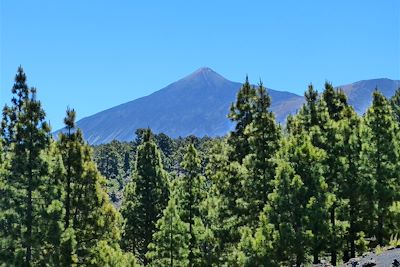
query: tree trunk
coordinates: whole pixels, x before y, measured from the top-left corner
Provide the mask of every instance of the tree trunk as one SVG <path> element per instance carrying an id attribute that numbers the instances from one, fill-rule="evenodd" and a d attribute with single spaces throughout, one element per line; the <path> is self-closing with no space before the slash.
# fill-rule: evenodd
<path id="1" fill-rule="evenodd" d="M 332 240 L 331 247 L 331 264 L 334 266 L 336 266 L 337 262 L 337 256 L 336 245 L 335 240 Z M 331 207 L 330 217 L 331 224 L 333 231 L 335 231 L 335 225 L 336 221 L 335 220 L 335 204 Z M 334 239 L 336 239 L 335 237 Z"/>
<path id="2" fill-rule="evenodd" d="M 298 254 L 296 257 L 296 267 L 301 267 L 301 262 L 302 264 L 301 258 Z"/>
<path id="3" fill-rule="evenodd" d="M 316 249 L 314 249 L 313 256 L 313 264 L 318 264 L 320 262 L 319 259 L 319 251 Z"/>
<path id="4" fill-rule="evenodd" d="M 349 230 L 350 244 L 350 258 L 355 258 L 355 240 L 356 236 L 355 225 L 355 220 L 354 218 L 355 214 L 354 210 L 354 206 L 353 204 L 350 208 L 350 226 Z"/>
<path id="5" fill-rule="evenodd" d="M 33 208 L 32 192 L 33 190 L 33 180 L 32 159 L 32 155 L 31 153 L 33 149 L 32 148 L 32 134 L 30 133 L 29 153 L 28 156 L 29 165 L 28 166 L 29 170 L 27 196 L 27 212 L 26 223 L 27 229 L 26 248 L 25 263 L 27 267 L 31 266 L 32 248 L 32 240 Z"/>
<path id="6" fill-rule="evenodd" d="M 26 266 L 31 266 L 30 261 L 31 263 L 32 250 L 31 252 L 32 242 L 32 211 L 33 207 L 32 202 L 32 190 L 31 186 L 32 182 L 31 181 L 32 177 L 29 177 L 28 188 L 27 205 L 27 215 L 26 219 L 27 229 L 26 248 L 26 258 L 25 260 Z"/>
<path id="7" fill-rule="evenodd" d="M 173 244 L 172 239 L 173 241 L 172 230 L 172 217 L 170 220 L 170 267 L 173 267 Z"/>
<path id="8" fill-rule="evenodd" d="M 65 208 L 66 212 L 65 215 L 65 228 L 66 230 L 69 226 L 70 220 L 70 213 L 71 213 L 70 209 L 71 209 L 70 205 L 71 185 L 71 170 L 70 153 L 68 150 L 67 167 L 67 182 Z M 68 128 L 68 141 L 71 141 L 71 128 Z"/>
<path id="9" fill-rule="evenodd" d="M 193 202 L 194 202 L 193 198 L 192 185 L 192 177 L 190 177 L 189 186 L 189 196 L 190 200 L 189 207 L 189 231 L 190 235 L 189 250 L 189 267 L 192 267 L 193 265 L 193 259 L 194 257 L 193 253 L 194 244 L 194 238 L 192 230 L 193 218 L 192 210 L 193 208 Z"/>
<path id="10" fill-rule="evenodd" d="M 383 211 L 381 211 L 379 212 L 378 221 L 378 232 L 377 236 L 378 242 L 380 246 L 383 246 L 383 234 L 384 230 L 383 232 L 384 218 Z"/>

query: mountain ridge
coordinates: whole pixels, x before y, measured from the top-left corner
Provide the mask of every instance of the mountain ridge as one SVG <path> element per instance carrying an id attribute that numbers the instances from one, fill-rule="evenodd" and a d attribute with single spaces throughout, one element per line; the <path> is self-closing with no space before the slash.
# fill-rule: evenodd
<path id="1" fill-rule="evenodd" d="M 163 132 L 172 137 L 185 136 L 192 134 L 198 136 L 223 136 L 234 126 L 227 117 L 231 103 L 235 101 L 237 93 L 243 83 L 230 81 L 210 68 L 203 67 L 151 94 L 121 104 L 99 112 L 78 121 L 77 126 L 82 129 L 85 139 L 91 144 L 107 143 L 113 140 L 126 141 L 133 140 L 135 129 L 150 127 L 156 133 Z M 383 94 L 390 97 L 394 92 L 393 88 L 400 85 L 400 81 L 385 79 L 364 80 L 349 84 L 336 87 L 342 88 L 349 97 L 349 103 L 355 106 L 356 111 L 361 113 L 369 103 L 373 89 L 372 85 L 375 81 L 376 86 L 383 87 Z M 279 122 L 284 122 L 288 114 L 294 114 L 304 102 L 304 97 L 287 91 L 280 91 L 267 88 L 272 100 L 271 108 Z"/>

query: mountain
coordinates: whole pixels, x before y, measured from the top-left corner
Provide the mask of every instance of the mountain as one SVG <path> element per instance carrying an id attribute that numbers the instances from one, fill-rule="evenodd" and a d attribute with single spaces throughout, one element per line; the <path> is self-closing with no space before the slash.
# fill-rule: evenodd
<path id="1" fill-rule="evenodd" d="M 122 141 L 132 140 L 136 129 L 149 127 L 156 133 L 162 132 L 172 137 L 192 135 L 201 136 L 219 136 L 224 135 L 233 127 L 227 116 L 231 104 L 235 99 L 241 83 L 229 81 L 209 68 L 201 68 L 193 73 L 171 84 L 164 88 L 149 95 L 111 108 L 82 119 L 77 122 L 77 126 L 82 129 L 86 140 L 92 144 L 106 143 L 116 139 Z M 295 94 L 267 89 L 272 99 L 272 109 L 276 114 L 279 121 L 284 121 L 288 113 L 294 113 L 303 102 L 303 98 Z"/>
<path id="2" fill-rule="evenodd" d="M 338 87 L 344 91 L 348 98 L 349 104 L 351 104 L 354 108 L 357 113 L 362 114 L 365 112 L 370 105 L 372 100 L 372 93 L 377 87 L 388 99 L 394 95 L 396 89 L 400 87 L 400 80 L 393 80 L 385 78 L 381 79 L 376 79 L 364 80 L 360 81 L 350 84 L 339 86 Z"/>
<path id="3" fill-rule="evenodd" d="M 77 126 L 82 129 L 86 140 L 91 144 L 107 143 L 113 140 L 128 141 L 133 140 L 136 129 L 149 127 L 156 133 L 162 132 L 172 137 L 193 135 L 200 136 L 223 136 L 234 126 L 227 117 L 231 103 L 235 101 L 237 93 L 242 84 L 228 80 L 209 68 L 202 68 L 189 75 L 149 95 L 111 108 L 82 119 L 77 122 Z M 353 105 L 358 113 L 362 114 L 370 104 L 372 92 L 377 88 L 383 92 L 385 96 L 391 97 L 400 85 L 400 81 L 385 79 L 374 79 L 361 81 L 346 85 L 338 86 L 345 92 L 349 99 L 349 103 Z M 304 97 L 288 92 L 268 89 L 272 102 L 271 109 L 275 114 L 278 121 L 282 123 L 288 115 L 296 112 L 304 102 Z"/>

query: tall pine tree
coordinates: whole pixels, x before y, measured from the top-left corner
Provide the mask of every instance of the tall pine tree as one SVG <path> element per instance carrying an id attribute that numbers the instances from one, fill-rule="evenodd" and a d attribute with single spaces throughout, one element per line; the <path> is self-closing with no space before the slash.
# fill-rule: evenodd
<path id="1" fill-rule="evenodd" d="M 384 228 L 388 223 L 388 216 L 389 208 L 398 195 L 400 182 L 399 165 L 399 157 L 398 142 L 397 138 L 398 126 L 395 122 L 389 102 L 377 89 L 373 94 L 373 101 L 365 116 L 362 134 L 363 141 L 362 148 L 362 164 L 361 169 L 366 181 L 369 183 L 369 198 L 371 202 L 370 217 L 374 219 L 371 226 L 373 227 L 371 234 L 375 235 L 379 245 L 383 246 L 389 237 L 387 229 Z"/>
<path id="2" fill-rule="evenodd" d="M 215 213 L 210 214 L 214 223 L 213 228 L 213 234 L 216 240 L 215 255 L 218 261 L 214 264 L 221 265 L 228 261 L 229 255 L 234 251 L 237 244 L 240 240 L 241 235 L 239 229 L 245 225 L 245 220 L 247 213 L 247 205 L 246 205 L 243 187 L 243 181 L 246 179 L 247 173 L 246 169 L 236 161 L 230 162 L 229 158 L 228 145 L 222 141 L 216 143 L 210 152 L 209 162 L 206 169 L 206 176 L 209 177 L 212 186 L 208 197 L 212 200 L 215 206 Z"/>
<path id="3" fill-rule="evenodd" d="M 174 196 L 170 196 L 173 197 L 169 200 L 168 204 L 163 213 L 163 217 L 158 220 L 156 226 L 156 231 L 153 235 L 153 241 L 148 245 L 149 250 L 146 255 L 150 263 L 149 266 L 168 266 L 172 267 L 177 266 L 191 266 L 190 260 L 191 262 L 189 247 L 190 234 L 188 224 L 181 220 L 177 206 L 177 201 Z"/>
<path id="4" fill-rule="evenodd" d="M 50 192 L 54 192 L 57 182 L 53 181 L 52 172 L 48 156 L 51 142 L 49 125 L 45 122 L 45 113 L 36 97 L 36 89 L 28 87 L 23 69 L 19 66 L 12 91 L 13 95 L 11 106 L 5 106 L 3 112 L 2 133 L 9 160 L 7 168 L 7 175 L 3 178 L 4 188 L 3 186 L 4 199 L 0 205 L 4 216 L 1 221 L 4 226 L 0 228 L 2 239 L 0 252 L 2 260 L 8 264 L 15 265 L 31 266 L 39 263 L 42 254 L 42 250 L 50 241 L 43 236 L 43 225 L 58 225 L 47 220 L 57 219 L 57 217 L 46 216 L 49 212 L 61 213 L 62 208 L 51 200 Z M 56 232 L 54 233 L 53 240 L 57 239 Z"/>
<path id="5" fill-rule="evenodd" d="M 351 257 L 352 258 L 356 257 L 356 242 L 363 229 L 362 219 L 363 201 L 363 197 L 364 193 L 363 188 L 364 183 L 362 179 L 363 177 L 360 172 L 360 160 L 361 146 L 362 146 L 360 134 L 361 120 L 351 106 L 342 112 L 346 119 L 341 120 L 339 124 L 340 132 L 342 136 L 343 148 L 341 158 L 343 168 L 341 171 L 341 180 L 338 195 L 340 199 L 344 200 L 344 207 L 342 207 L 343 218 L 348 221 L 349 225 L 347 231 L 347 239 L 350 245 L 347 249 L 350 252 L 347 258 Z"/>
<path id="6" fill-rule="evenodd" d="M 272 182 L 274 178 L 276 165 L 275 162 L 275 155 L 279 147 L 281 132 L 280 126 L 276 123 L 274 114 L 269 109 L 271 104 L 271 100 L 261 81 L 257 89 L 253 107 L 252 108 L 252 122 L 245 128 L 245 133 L 248 137 L 250 150 L 244 161 L 246 166 L 249 171 L 249 175 L 245 182 L 246 202 L 248 202 L 249 224 L 255 226 L 258 219 L 258 215 L 263 209 L 268 199 L 268 194 L 272 192 Z"/>
<path id="7" fill-rule="evenodd" d="M 330 238 L 331 262 L 332 265 L 336 266 L 337 260 L 337 251 L 340 249 L 343 237 L 342 235 L 343 229 L 343 223 L 337 220 L 338 215 L 337 210 L 341 202 L 341 196 L 340 192 L 343 182 L 343 170 L 344 168 L 342 158 L 344 150 L 343 145 L 343 133 L 340 132 L 339 122 L 348 119 L 344 117 L 344 111 L 349 108 L 347 103 L 347 99 L 344 93 L 340 90 L 333 88 L 332 84 L 326 82 L 321 101 L 319 103 L 319 113 L 326 119 L 322 120 L 319 120 L 317 135 L 320 135 L 319 141 L 315 145 L 325 150 L 327 156 L 324 163 L 326 167 L 325 178 L 330 190 L 330 192 L 334 194 L 333 203 L 331 207 L 330 214 L 331 231 Z M 325 111 L 329 116 L 323 116 Z"/>
<path id="8" fill-rule="evenodd" d="M 330 194 L 328 191 L 328 186 L 323 176 L 323 161 L 325 157 L 325 152 L 313 146 L 309 137 L 305 134 L 293 137 L 290 137 L 283 145 L 278 162 L 277 174 L 274 183 L 275 187 L 273 192 L 270 196 L 270 202 L 266 207 L 264 212 L 269 219 L 268 221 L 274 225 L 277 232 L 276 248 L 279 252 L 279 260 L 284 264 L 295 264 L 299 266 L 307 261 L 307 256 L 309 252 L 313 255 L 315 264 L 319 259 L 319 254 L 325 247 L 324 236 L 328 235 L 328 211 L 330 199 Z"/>
<path id="9" fill-rule="evenodd" d="M 63 238 L 63 263 L 68 266 L 74 264 L 83 265 L 87 265 L 96 257 L 97 245 L 100 242 L 105 242 L 112 246 L 117 247 L 120 236 L 121 217 L 112 205 L 105 190 L 106 182 L 104 178 L 97 169 L 92 157 L 92 152 L 90 147 L 84 142 L 81 131 L 75 128 L 75 112 L 72 110 L 67 110 L 67 115 L 64 121 L 66 125 L 66 132 L 60 134 L 58 145 L 66 171 L 62 183 L 66 191 L 64 200 L 65 212 L 63 220 L 64 229 Z"/>
<path id="10" fill-rule="evenodd" d="M 391 99 L 391 104 L 394 117 L 398 124 L 400 124 L 400 88 L 398 88 L 395 93 Z"/>
<path id="11" fill-rule="evenodd" d="M 195 233 L 195 218 L 200 219 L 200 205 L 205 199 L 206 188 L 204 176 L 201 175 L 201 161 L 193 144 L 189 144 L 183 159 L 182 166 L 184 175 L 180 179 L 178 186 L 179 190 L 179 199 L 178 201 L 182 220 L 189 225 L 189 253 L 188 258 L 189 262 L 189 266 L 193 266 L 196 260 L 195 258 L 201 258 L 200 251 L 197 245 L 199 241 Z"/>
<path id="12" fill-rule="evenodd" d="M 146 265 L 148 261 L 145 256 L 148 250 L 148 246 L 152 240 L 152 236 L 156 230 L 156 221 L 162 217 L 162 212 L 167 204 L 168 196 L 168 180 L 167 175 L 163 168 L 162 162 L 159 150 L 153 140 L 151 130 L 147 129 L 143 136 L 143 143 L 138 147 L 135 168 L 131 182 L 126 187 L 124 191 L 124 198 L 121 209 L 121 212 L 125 221 L 122 242 L 122 247 L 127 251 L 132 252 L 139 257 L 140 261 Z"/>
<path id="13" fill-rule="evenodd" d="M 250 147 L 247 136 L 245 132 L 246 127 L 252 122 L 253 118 L 253 108 L 254 100 L 256 93 L 255 88 L 250 84 L 247 75 L 245 82 L 240 89 L 237 95 L 236 102 L 231 105 L 230 112 L 228 116 L 235 124 L 235 128 L 229 135 L 228 140 L 228 144 L 233 148 L 230 152 L 230 160 L 234 160 L 240 162 L 241 164 L 246 155 L 250 153 Z"/>

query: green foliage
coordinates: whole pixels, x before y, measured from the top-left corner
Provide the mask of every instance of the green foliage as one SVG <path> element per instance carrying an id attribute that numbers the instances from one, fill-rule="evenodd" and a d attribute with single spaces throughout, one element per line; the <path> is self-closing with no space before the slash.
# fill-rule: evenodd
<path id="1" fill-rule="evenodd" d="M 363 199 L 363 194 L 365 182 L 363 181 L 363 177 L 360 172 L 361 136 L 361 121 L 360 119 L 352 108 L 349 107 L 343 110 L 343 115 L 346 119 L 341 120 L 338 125 L 338 130 L 342 137 L 341 140 L 341 147 L 340 160 L 342 169 L 338 172 L 340 180 L 339 179 L 337 196 L 340 201 L 340 215 L 342 220 L 346 221 L 350 224 L 347 229 L 347 238 L 350 244 L 350 257 L 353 258 L 356 256 L 356 250 L 360 251 L 360 245 L 357 245 L 358 236 L 365 236 L 363 232 L 364 226 L 362 212 L 365 207 L 365 199 Z M 361 246 L 363 250 L 365 248 Z"/>
<path id="2" fill-rule="evenodd" d="M 177 207 L 176 198 L 171 198 L 169 201 L 167 206 L 163 213 L 163 217 L 157 221 L 156 227 L 157 231 L 153 235 L 153 242 L 148 245 L 149 250 L 146 255 L 151 266 L 190 266 L 189 263 L 190 259 L 189 244 L 190 235 L 189 230 L 189 225 L 181 220 Z"/>
<path id="3" fill-rule="evenodd" d="M 348 106 L 347 99 L 347 98 L 343 91 L 334 89 L 331 83 L 326 82 L 325 85 L 325 89 L 323 93 L 322 92 L 322 97 L 325 102 L 327 105 L 327 109 L 331 119 L 335 121 L 339 121 L 339 120 L 343 119 L 343 113 Z"/>
<path id="4" fill-rule="evenodd" d="M 110 202 L 107 194 L 104 189 L 105 185 L 105 180 L 98 171 L 91 155 L 91 148 L 84 142 L 81 131 L 73 129 L 74 111 L 67 110 L 66 124 L 67 132 L 60 134 L 58 145 L 66 171 L 63 176 L 62 182 L 62 186 L 65 190 L 65 197 L 63 201 L 65 208 L 65 215 L 63 221 L 64 228 L 67 233 L 64 237 L 64 243 L 63 258 L 67 265 L 77 259 L 77 263 L 81 265 L 89 264 L 92 261 L 93 255 L 91 251 L 102 241 L 112 244 L 117 244 L 120 238 L 120 226 L 122 219 Z"/>
<path id="5" fill-rule="evenodd" d="M 394 201 L 390 206 L 389 208 L 387 224 L 385 227 L 385 231 L 391 236 L 400 235 L 400 201 Z"/>
<path id="6" fill-rule="evenodd" d="M 231 160 L 235 160 L 241 163 L 245 156 L 250 153 L 250 146 L 248 141 L 248 137 L 245 133 L 246 127 L 252 122 L 253 118 L 253 105 L 256 94 L 255 88 L 251 86 L 247 76 L 245 82 L 238 92 L 236 101 L 231 107 L 230 112 L 228 116 L 234 123 L 236 123 L 234 131 L 231 132 L 228 139 L 228 144 L 233 148 L 229 155 Z"/>
<path id="7" fill-rule="evenodd" d="M 383 246 L 385 242 L 389 239 L 389 233 L 385 230 L 386 224 L 391 223 L 388 221 L 389 210 L 391 205 L 398 197 L 400 180 L 399 163 L 399 145 L 397 137 L 398 127 L 393 118 L 389 102 L 379 91 L 375 91 L 373 95 L 373 103 L 366 113 L 362 130 L 362 149 L 361 154 L 362 166 L 360 167 L 366 184 L 365 186 L 368 193 L 368 207 L 367 205 L 369 220 L 367 221 L 369 228 L 369 234 L 375 235 L 379 244 Z"/>
<path id="8" fill-rule="evenodd" d="M 310 85 L 305 94 L 305 104 L 296 115 L 289 116 L 283 133 L 270 110 L 271 100 L 261 82 L 257 88 L 252 87 L 247 79 L 239 91 L 236 102 L 232 105 L 229 117 L 236 126 L 228 137 L 216 138 L 188 136 L 184 138 L 172 139 L 164 134 L 152 134 L 150 129 L 137 129 L 135 142 L 113 142 L 91 148 L 84 141 L 82 132 L 75 125 L 76 111 L 68 109 L 64 129 L 57 141 L 52 140 L 41 104 L 36 98 L 36 89 L 27 87 L 24 71 L 19 67 L 12 91 L 13 95 L 11 106 L 4 106 L 0 132 L 0 266 L 136 266 L 140 264 L 154 266 L 301 266 L 311 262 L 316 263 L 330 254 L 333 265 L 377 247 L 376 252 L 387 246 L 397 246 L 400 229 L 400 107 L 400 89 L 389 101 L 378 91 L 374 92 L 372 105 L 362 118 L 348 104 L 345 94 L 327 82 L 321 95 Z M 121 203 L 121 215 L 116 209 Z"/>
<path id="9" fill-rule="evenodd" d="M 260 222 L 259 226 L 256 230 L 254 236 L 252 230 L 248 227 L 243 227 L 241 230 L 241 238 L 240 242 L 238 246 L 238 251 L 237 256 L 235 260 L 239 266 L 279 266 L 278 259 L 278 252 L 275 246 L 278 239 L 278 232 L 274 230 L 274 225 L 269 222 L 267 217 L 265 213 L 260 213 Z"/>
<path id="10" fill-rule="evenodd" d="M 181 216 L 182 220 L 190 224 L 193 224 L 194 218 L 200 216 L 200 205 L 205 198 L 205 193 L 206 188 L 205 179 L 201 174 L 201 161 L 198 155 L 198 153 L 193 144 L 189 144 L 187 148 L 182 164 L 182 168 L 184 172 L 182 177 L 178 177 L 178 187 L 177 194 L 179 194 L 179 200 L 178 200 L 181 211 Z"/>
<path id="11" fill-rule="evenodd" d="M 195 234 L 195 219 L 200 220 L 200 204 L 204 201 L 206 194 L 205 178 L 201 174 L 201 161 L 193 144 L 189 144 L 186 151 L 182 164 L 183 172 L 183 176 L 179 178 L 177 188 L 178 189 L 176 194 L 179 196 L 179 202 L 180 214 L 182 221 L 188 224 L 189 228 L 189 253 L 188 258 L 189 262 L 189 266 L 193 266 L 194 262 L 199 260 L 199 252 L 197 236 Z"/>
<path id="12" fill-rule="evenodd" d="M 368 242 L 365 238 L 365 233 L 361 231 L 357 234 L 357 238 L 355 242 L 355 246 L 358 254 L 361 255 L 368 250 L 369 240 Z"/>
<path id="13" fill-rule="evenodd" d="M 400 125 L 400 88 L 398 88 L 393 96 L 390 101 L 394 117 L 398 124 L 399 123 Z"/>
<path id="14" fill-rule="evenodd" d="M 46 222 L 45 219 L 57 218 L 57 215 L 46 213 L 50 209 L 51 213 L 56 212 L 48 206 L 55 205 L 49 195 L 54 192 L 58 177 L 53 177 L 49 165 L 52 159 L 48 157 L 47 151 L 50 147 L 49 128 L 45 120 L 45 113 L 36 97 L 36 89 L 27 87 L 26 76 L 23 69 L 19 67 L 12 90 L 13 96 L 11 106 L 5 106 L 3 110 L 2 135 L 4 142 L 4 147 L 9 161 L 6 172 L 3 178 L 1 212 L 1 238 L 0 259 L 8 264 L 23 264 L 28 266 L 39 262 L 42 255 L 41 251 L 43 247 L 58 245 L 51 242 L 57 239 L 57 231 L 53 232 L 52 240 L 43 239 L 42 226 L 46 224 L 55 225 L 57 222 Z"/>
<path id="15" fill-rule="evenodd" d="M 317 147 L 325 151 L 326 156 L 323 162 L 324 173 L 323 175 L 329 188 L 331 193 L 333 193 L 332 204 L 330 208 L 330 231 L 329 238 L 326 240 L 329 244 L 331 255 L 331 262 L 335 265 L 337 261 L 337 251 L 341 249 L 344 244 L 343 239 L 343 234 L 346 223 L 339 220 L 338 210 L 343 201 L 343 195 L 341 191 L 345 185 L 344 180 L 348 178 L 343 171 L 346 167 L 346 162 L 343 158 L 347 156 L 344 152 L 346 148 L 344 138 L 348 138 L 345 134 L 341 132 L 345 129 L 343 123 L 350 121 L 344 116 L 351 116 L 352 109 L 348 106 L 346 97 L 342 91 L 334 89 L 330 83 L 326 82 L 324 90 L 320 97 L 311 84 L 305 94 L 306 102 L 296 119 L 291 119 L 289 128 L 293 134 L 297 134 L 306 133 L 311 136 L 312 144 Z M 354 253 L 354 233 L 352 236 L 352 253 Z M 314 259 L 315 264 L 320 260 Z"/>
<path id="16" fill-rule="evenodd" d="M 131 172 L 131 167 L 133 160 L 132 152 L 133 148 L 128 144 L 119 142 L 115 140 L 107 144 L 102 145 L 95 147 L 94 152 L 94 159 L 96 162 L 98 169 L 101 173 L 107 180 L 107 186 L 108 192 L 112 201 L 119 205 L 122 199 L 122 192 L 129 179 Z"/>
<path id="17" fill-rule="evenodd" d="M 124 199 L 121 209 L 121 213 L 125 219 L 124 232 L 121 244 L 124 250 L 134 253 L 143 263 L 147 263 L 145 256 L 148 244 L 152 241 L 152 236 L 156 229 L 155 224 L 162 215 L 162 212 L 165 207 L 168 196 L 168 180 L 166 172 L 164 171 L 159 150 L 153 140 L 149 129 L 144 135 L 142 144 L 138 147 L 136 159 L 135 170 L 131 181 L 127 186 L 124 192 Z"/>
<path id="18" fill-rule="evenodd" d="M 90 263 L 90 266 L 107 267 L 133 267 L 138 266 L 136 259 L 133 254 L 129 253 L 125 253 L 120 249 L 118 245 L 111 246 L 105 241 L 100 241 L 97 245 L 92 251 L 93 257 Z"/>
<path id="19" fill-rule="evenodd" d="M 228 260 L 229 254 L 233 252 L 241 237 L 239 228 L 245 225 L 245 220 L 247 212 L 247 206 L 244 199 L 243 182 L 246 178 L 247 172 L 245 168 L 237 162 L 230 162 L 228 155 L 228 148 L 225 142 L 220 142 L 215 145 L 211 151 L 211 156 L 207 167 L 206 176 L 210 178 L 212 185 L 211 191 L 213 200 L 215 204 L 215 217 L 213 217 L 214 225 L 214 235 L 217 240 L 216 244 L 215 253 L 219 262 L 215 264 L 220 265 Z"/>
<path id="20" fill-rule="evenodd" d="M 389 243 L 389 246 L 393 248 L 399 248 L 400 246 L 400 239 L 398 238 L 398 234 L 396 233 L 395 235 L 391 235 Z"/>
<path id="21" fill-rule="evenodd" d="M 324 151 L 313 146 L 309 137 L 305 135 L 301 135 L 296 137 L 289 137 L 288 141 L 284 143 L 281 151 L 276 174 L 274 191 L 270 196 L 270 202 L 264 211 L 278 233 L 276 247 L 279 252 L 281 262 L 299 265 L 306 262 L 308 253 L 311 253 L 314 257 L 314 262 L 318 260 L 319 253 L 326 247 L 325 238 L 328 233 L 328 226 L 327 222 L 329 205 L 331 196 L 324 178 L 323 162 L 326 156 Z"/>
<path id="22" fill-rule="evenodd" d="M 247 224 L 254 226 L 257 224 L 259 214 L 263 209 L 268 199 L 268 194 L 272 192 L 272 182 L 275 176 L 275 155 L 279 147 L 279 143 L 281 136 L 281 129 L 276 123 L 274 114 L 269 110 L 271 101 L 265 87 L 260 83 L 256 93 L 254 104 L 252 108 L 252 122 L 245 128 L 245 133 L 248 137 L 250 151 L 244 160 L 244 164 L 249 171 L 249 175 L 245 181 L 243 190 L 246 192 L 246 201 L 248 205 L 248 220 Z"/>

